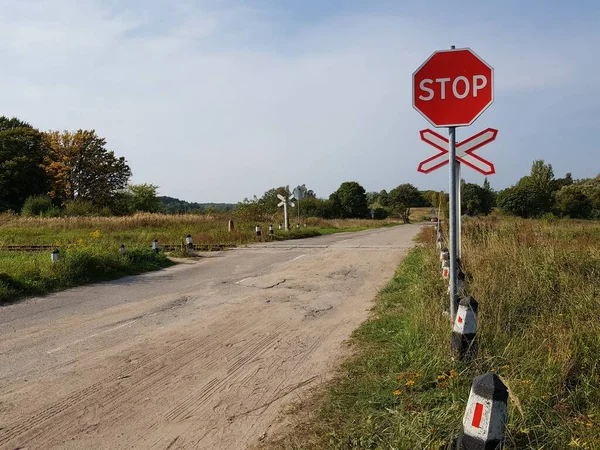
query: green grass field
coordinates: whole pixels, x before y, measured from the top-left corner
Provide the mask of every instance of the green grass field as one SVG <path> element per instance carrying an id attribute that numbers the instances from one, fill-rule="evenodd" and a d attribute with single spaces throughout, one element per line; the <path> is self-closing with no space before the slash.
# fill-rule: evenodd
<path id="1" fill-rule="evenodd" d="M 439 255 L 434 245 L 434 229 L 427 230 L 420 235 L 425 244 L 412 250 L 391 281 L 380 293 L 371 318 L 354 333 L 351 342 L 356 354 L 343 365 L 336 379 L 304 403 L 298 405 L 294 415 L 299 418 L 294 431 L 267 444 L 267 448 L 312 449 L 450 449 L 459 432 L 472 378 L 490 371 L 499 374 L 511 390 L 505 449 L 600 449 L 600 246 L 600 223 L 564 221 L 549 222 L 506 219 L 473 219 L 464 224 L 463 249 L 466 272 L 472 277 L 467 290 L 479 301 L 478 356 L 469 363 L 456 361 L 450 352 L 451 330 L 448 317 L 442 313 L 447 307 L 446 283 L 441 277 Z"/>
<path id="2" fill-rule="evenodd" d="M 96 281 L 118 278 L 124 275 L 135 274 L 168 266 L 173 263 L 161 252 L 157 255 L 151 251 L 151 240 L 158 239 L 160 245 L 183 243 L 187 234 L 191 234 L 195 244 L 216 244 L 245 245 L 256 241 L 255 222 L 235 222 L 235 231 L 229 232 L 227 226 L 229 216 L 224 214 L 211 216 L 183 215 L 140 214 L 135 216 L 122 217 L 25 218 L 0 214 L 0 302 L 12 302 L 25 296 L 38 295 Z M 310 218 L 306 220 L 307 226 L 287 232 L 277 230 L 273 237 L 268 236 L 268 223 L 261 223 L 263 240 L 295 239 L 348 231 L 356 231 L 377 227 L 397 225 L 395 221 L 343 220 L 326 220 Z M 49 251 L 39 253 L 2 251 L 1 247 L 9 245 L 51 245 L 61 249 L 60 263 L 52 264 Z M 121 255 L 118 250 L 122 243 L 127 249 L 126 255 Z"/>

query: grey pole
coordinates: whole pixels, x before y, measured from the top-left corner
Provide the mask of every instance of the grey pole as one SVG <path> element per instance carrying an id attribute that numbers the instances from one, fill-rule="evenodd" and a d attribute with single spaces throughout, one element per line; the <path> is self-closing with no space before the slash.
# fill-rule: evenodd
<path id="1" fill-rule="evenodd" d="M 457 224 L 457 187 L 456 180 L 458 172 L 456 161 L 456 127 L 449 127 L 449 172 L 450 176 L 449 185 L 450 190 L 449 203 L 449 239 L 450 261 L 449 288 L 451 324 L 455 323 L 457 304 L 456 299 L 457 275 L 457 242 L 458 244 L 457 233 L 458 229 Z M 450 49 L 456 49 L 453 44 Z"/>
<path id="2" fill-rule="evenodd" d="M 450 176 L 449 185 L 450 190 L 449 203 L 449 239 L 450 261 L 450 312 L 452 324 L 454 323 L 456 312 L 456 300 L 457 262 L 457 219 L 456 215 L 457 211 L 457 192 L 456 177 L 457 173 L 456 166 L 456 150 L 455 146 L 456 142 L 456 127 L 449 127 L 449 160 L 450 168 L 449 172 Z"/>
<path id="3" fill-rule="evenodd" d="M 284 224 L 286 232 L 287 231 L 289 231 L 289 224 L 287 206 L 288 201 L 286 195 L 286 199 L 284 201 L 284 218 L 285 224 Z"/>
<path id="4" fill-rule="evenodd" d="M 456 166 L 457 174 L 456 178 L 457 192 L 457 256 L 458 260 L 462 262 L 462 215 L 461 176 L 461 163 L 458 161 L 456 161 Z"/>

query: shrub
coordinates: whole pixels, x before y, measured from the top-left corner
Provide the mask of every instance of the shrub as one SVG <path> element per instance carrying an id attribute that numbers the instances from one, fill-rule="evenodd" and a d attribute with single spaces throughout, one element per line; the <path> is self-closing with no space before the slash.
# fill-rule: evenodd
<path id="1" fill-rule="evenodd" d="M 50 217 L 56 217 L 58 214 L 58 209 L 52 204 L 52 200 L 48 197 L 44 196 L 31 196 L 26 199 L 23 206 L 21 211 L 21 215 L 25 217 L 33 217 L 37 216 Z"/>

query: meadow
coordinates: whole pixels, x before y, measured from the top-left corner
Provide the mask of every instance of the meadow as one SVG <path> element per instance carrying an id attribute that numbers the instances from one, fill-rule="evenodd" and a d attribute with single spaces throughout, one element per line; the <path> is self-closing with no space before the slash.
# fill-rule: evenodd
<path id="1" fill-rule="evenodd" d="M 442 279 L 433 226 L 424 229 L 419 238 L 423 244 L 413 249 L 398 269 L 395 276 L 380 293 L 373 308 L 373 316 L 353 334 L 350 344 L 354 354 L 343 366 L 333 381 L 296 406 L 294 412 L 297 423 L 293 431 L 275 438 L 263 446 L 269 448 L 306 449 L 450 449 L 459 433 L 472 379 L 476 376 L 490 371 L 499 374 L 510 390 L 505 449 L 600 449 L 600 262 L 600 222 L 560 220 L 548 221 L 495 218 L 466 220 L 463 227 L 463 261 L 467 276 L 467 292 L 479 302 L 478 335 L 478 353 L 471 361 L 458 361 L 450 350 L 451 330 L 448 314 L 447 283 Z"/>
<path id="2" fill-rule="evenodd" d="M 0 302 L 11 302 L 27 296 L 44 294 L 74 286 L 167 267 L 174 263 L 162 252 L 157 254 L 151 251 L 152 240 L 157 239 L 160 245 L 175 245 L 184 244 L 186 235 L 191 234 L 194 244 L 226 244 L 232 246 L 246 245 L 257 241 L 255 225 L 262 225 L 262 241 L 303 238 L 347 231 L 357 231 L 377 227 L 397 225 L 395 220 L 384 220 L 378 221 L 353 219 L 325 220 L 317 218 L 305 218 L 306 227 L 294 228 L 289 232 L 278 230 L 278 222 L 274 222 L 275 234 L 270 236 L 268 230 L 269 222 L 234 218 L 235 231 L 228 232 L 229 214 L 203 215 L 181 215 L 141 214 L 123 217 L 91 217 L 27 218 L 5 214 L 0 216 Z M 49 250 L 41 252 L 3 252 L 2 247 L 13 245 L 42 245 L 56 247 L 60 252 L 60 260 L 56 263 L 51 262 Z M 126 248 L 125 254 L 119 254 L 119 248 L 122 243 Z M 175 256 L 185 256 L 181 251 Z"/>

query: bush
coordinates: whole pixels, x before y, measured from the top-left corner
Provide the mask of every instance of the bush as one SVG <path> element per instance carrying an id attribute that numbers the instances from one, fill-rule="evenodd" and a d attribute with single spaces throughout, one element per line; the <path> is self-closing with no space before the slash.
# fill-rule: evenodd
<path id="1" fill-rule="evenodd" d="M 24 203 L 21 211 L 21 215 L 25 217 L 34 217 L 38 216 L 49 217 L 54 217 L 58 216 L 59 209 L 52 204 L 52 200 L 48 197 L 44 196 L 31 196 L 26 199 Z"/>
<path id="2" fill-rule="evenodd" d="M 98 211 L 90 201 L 77 199 L 66 202 L 63 212 L 64 216 L 72 217 L 81 216 L 87 216 L 98 215 Z"/>

